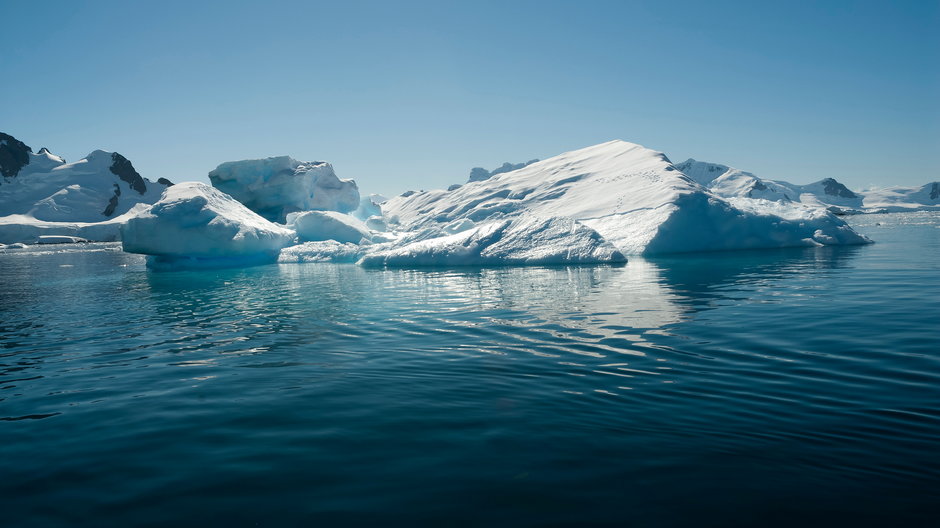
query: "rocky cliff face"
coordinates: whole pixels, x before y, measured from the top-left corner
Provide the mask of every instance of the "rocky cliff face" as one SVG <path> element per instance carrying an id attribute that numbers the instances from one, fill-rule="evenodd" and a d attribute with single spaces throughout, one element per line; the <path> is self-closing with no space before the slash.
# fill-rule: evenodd
<path id="1" fill-rule="evenodd" d="M 10 135 L 5 133 L 0 133 L 0 175 L 4 178 L 13 178 L 17 176 L 22 168 L 30 163 L 30 155 L 33 151 L 29 146 Z"/>

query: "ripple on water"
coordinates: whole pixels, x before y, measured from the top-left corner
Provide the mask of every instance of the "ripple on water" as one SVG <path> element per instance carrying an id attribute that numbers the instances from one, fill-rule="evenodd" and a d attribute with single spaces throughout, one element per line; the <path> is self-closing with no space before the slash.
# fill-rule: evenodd
<path id="1" fill-rule="evenodd" d="M 789 524 L 810 518 L 859 523 L 922 521 L 935 511 L 940 469 L 934 450 L 940 434 L 940 365 L 935 327 L 939 293 L 937 216 L 859 218 L 859 228 L 879 242 L 862 248 L 827 248 L 632 259 L 626 266 L 375 271 L 350 265 L 284 264 L 236 270 L 150 273 L 140 258 L 103 246 L 92 251 L 32 249 L 0 253 L 0 452 L 6 462 L 0 494 L 17 504 L 5 514 L 17 524 L 74 524 L 93 516 L 105 525 L 177 523 L 190 515 L 226 522 L 374 521 L 381 518 L 434 524 L 459 518 L 476 525 L 512 518 L 534 524 L 624 520 L 624 511 L 638 524 L 741 523 Z"/>

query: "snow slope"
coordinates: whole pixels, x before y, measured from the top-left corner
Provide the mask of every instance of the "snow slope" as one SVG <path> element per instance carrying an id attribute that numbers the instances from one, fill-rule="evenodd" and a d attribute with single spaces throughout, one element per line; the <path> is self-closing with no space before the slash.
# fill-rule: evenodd
<path id="1" fill-rule="evenodd" d="M 622 254 L 595 231 L 569 218 L 538 218 L 528 214 L 490 223 L 451 235 L 426 239 L 404 244 L 389 244 L 382 248 L 367 252 L 358 264 L 367 267 L 400 267 L 425 266 L 586 264 L 601 263 L 619 263 L 627 261 Z"/>
<path id="2" fill-rule="evenodd" d="M 940 210 L 940 182 L 931 182 L 919 187 L 894 187 L 862 191 L 864 207 L 873 212 L 900 212 L 922 210 Z"/>
<path id="3" fill-rule="evenodd" d="M 448 191 L 409 192 L 382 203 L 382 209 L 390 223 L 402 231 L 412 231 L 465 219 L 482 224 L 527 214 L 543 218 L 568 217 L 595 231 L 615 248 L 625 254 L 686 252 L 691 251 L 865 243 L 870 242 L 832 214 L 797 205 L 782 209 L 775 203 L 765 200 L 751 200 L 746 204 L 734 204 L 718 196 L 678 170 L 663 154 L 632 143 L 617 140 L 570 152 Z"/>
<path id="4" fill-rule="evenodd" d="M 355 211 L 360 205 L 359 189 L 354 181 L 338 179 L 331 164 L 324 162 L 301 162 L 287 156 L 261 159 L 227 162 L 221 164 L 208 174 L 212 185 L 231 196 L 270 221 L 285 222 L 287 213 L 314 210 L 329 210 L 343 212 Z"/>
<path id="5" fill-rule="evenodd" d="M 0 179 L 0 242 L 29 242 L 39 235 L 56 235 L 79 236 L 96 240 L 115 240 L 120 219 L 139 204 L 153 204 L 171 182 L 155 183 L 142 177 L 134 168 L 130 161 L 120 154 L 98 150 L 73 163 L 67 163 L 44 148 L 34 154 L 30 147 L 3 133 L 0 148 L 0 171 L 4 175 Z"/>
<path id="6" fill-rule="evenodd" d="M 149 263 L 153 267 L 177 267 L 231 265 L 275 261 L 281 248 L 293 243 L 295 233 L 286 227 L 268 221 L 250 210 L 242 204 L 219 190 L 200 182 L 184 182 L 169 188 L 157 203 L 128 220 L 121 228 L 124 251 L 155 256 Z"/>

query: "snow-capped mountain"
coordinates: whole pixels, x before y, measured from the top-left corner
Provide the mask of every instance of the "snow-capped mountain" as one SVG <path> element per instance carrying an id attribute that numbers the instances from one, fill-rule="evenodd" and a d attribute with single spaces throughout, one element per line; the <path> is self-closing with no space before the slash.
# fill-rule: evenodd
<path id="1" fill-rule="evenodd" d="M 823 210 L 810 208 L 797 203 L 764 207 L 757 200 L 750 203 L 732 203 L 710 191 L 674 166 L 664 154 L 630 143 L 618 140 L 570 152 L 449 191 L 439 190 L 404 194 L 381 204 L 387 219 L 407 231 L 464 220 L 479 223 L 521 215 L 544 217 L 568 217 L 592 229 L 625 254 L 859 243 L 868 242 L 841 220 Z M 746 180 L 754 176 L 741 173 L 735 179 Z"/>
<path id="2" fill-rule="evenodd" d="M 919 187 L 895 187 L 862 191 L 864 207 L 874 212 L 902 212 L 920 210 L 940 210 L 940 182 L 931 182 Z"/>
<path id="3" fill-rule="evenodd" d="M 226 193 L 268 220 L 283 223 L 289 213 L 312 210 L 329 210 L 343 212 L 355 211 L 360 205 L 360 195 L 355 181 L 338 178 L 331 164 L 319 161 L 311 162 L 302 162 L 286 156 L 261 159 L 225 162 L 209 173 L 209 178 L 213 186 Z"/>
<path id="4" fill-rule="evenodd" d="M 130 161 L 119 153 L 96 150 L 84 158 L 71 163 L 43 148 L 36 153 L 26 144 L 7 134 L 0 134 L 0 243 L 27 241 L 41 234 L 82 236 L 80 232 L 94 233 L 96 239 L 115 239 L 118 230 L 112 221 L 124 215 L 140 204 L 152 204 L 159 199 L 164 189 L 172 183 L 162 178 L 156 183 L 142 177 L 135 169 Z M 104 223 L 108 226 L 90 226 Z"/>
<path id="5" fill-rule="evenodd" d="M 759 178 L 753 174 L 723 165 L 690 159 L 675 165 L 678 169 L 700 184 L 722 197 L 729 198 L 755 198 L 786 202 L 793 201 L 816 207 L 826 208 L 837 214 L 844 214 L 872 212 L 893 212 L 932 209 L 940 209 L 940 184 L 933 182 L 917 188 L 899 187 L 869 191 L 853 191 L 831 177 L 805 185 Z"/>

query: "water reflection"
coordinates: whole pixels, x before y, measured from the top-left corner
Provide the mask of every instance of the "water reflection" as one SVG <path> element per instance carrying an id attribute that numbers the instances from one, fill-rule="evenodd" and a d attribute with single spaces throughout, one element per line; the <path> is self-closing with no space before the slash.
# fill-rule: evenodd
<path id="1" fill-rule="evenodd" d="M 683 322 L 697 313 L 765 289 L 782 287 L 781 281 L 810 273 L 823 273 L 848 267 L 863 247 L 828 247 L 807 249 L 697 254 L 652 259 L 633 257 L 626 266 L 497 268 L 475 269 L 360 271 L 370 278 L 370 288 L 386 288 L 416 311 L 465 310 L 469 304 L 476 310 L 491 312 L 490 323 L 524 326 L 554 324 L 561 330 L 590 332 L 596 338 L 617 338 L 643 342 L 645 333 Z M 500 311 L 506 312 L 507 317 L 499 318 Z"/>
<path id="2" fill-rule="evenodd" d="M 792 248 L 773 250 L 740 251 L 719 253 L 703 253 L 650 258 L 649 262 L 658 268 L 662 284 L 674 293 L 680 303 L 690 306 L 692 312 L 713 307 L 725 299 L 739 298 L 743 290 L 776 287 L 780 281 L 802 274 L 823 272 L 848 268 L 853 260 L 866 248 L 862 246 L 840 246 L 813 248 Z"/>
<path id="3" fill-rule="evenodd" d="M 609 364 L 623 373 L 638 366 L 619 363 L 644 356 L 649 361 L 666 361 L 673 352 L 664 348 L 661 336 L 700 313 L 733 301 L 795 288 L 787 281 L 808 274 L 826 274 L 851 266 L 854 258 L 869 247 L 686 255 L 656 259 L 632 258 L 626 266 L 400 270 L 364 270 L 354 265 L 280 264 L 242 269 L 149 273 L 141 262 L 120 253 L 76 254 L 68 259 L 74 266 L 61 271 L 61 254 L 6 261 L 6 269 L 21 278 L 1 291 L 0 358 L 16 358 L 0 365 L 0 387 L 30 384 L 49 361 L 69 361 L 77 357 L 97 358 L 94 367 L 120 368 L 139 362 L 201 368 L 192 377 L 212 376 L 207 369 L 223 358 L 246 358 L 234 365 L 249 367 L 333 361 L 338 357 L 370 358 L 376 350 L 397 352 L 386 360 L 423 355 L 443 357 L 477 357 L 520 354 L 556 358 L 548 364 L 566 363 L 577 376 Z M 277 362 L 261 357 L 278 350 Z M 651 372 L 657 367 L 643 364 L 639 369 Z M 825 287 L 826 281 L 814 281 L 815 287 Z"/>

